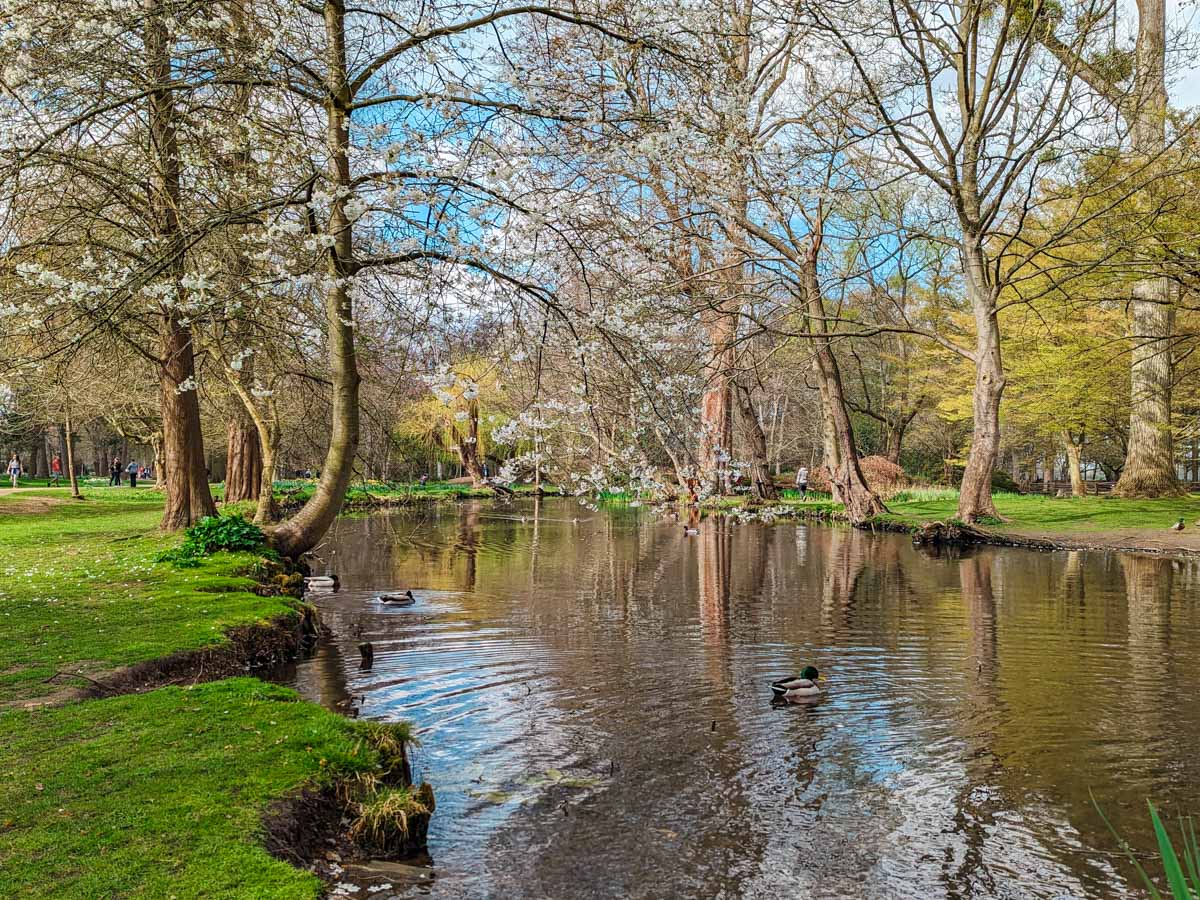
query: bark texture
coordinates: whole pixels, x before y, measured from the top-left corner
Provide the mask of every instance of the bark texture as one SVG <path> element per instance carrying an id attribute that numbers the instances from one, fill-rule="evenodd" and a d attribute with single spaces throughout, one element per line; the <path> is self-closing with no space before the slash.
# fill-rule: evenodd
<path id="1" fill-rule="evenodd" d="M 974 354 L 975 371 L 972 437 L 958 503 L 958 518 L 970 524 L 983 517 L 999 518 L 992 497 L 991 479 L 998 459 L 1001 438 L 999 416 L 1001 400 L 1005 384 L 1001 353 L 1000 334 L 995 301 L 995 290 L 988 280 L 981 243 L 968 235 L 964 240 L 965 271 L 968 296 L 971 302 L 976 330 L 976 342 Z"/>
<path id="2" fill-rule="evenodd" d="M 814 240 L 809 250 L 803 270 L 803 285 L 810 331 L 813 336 L 814 362 L 822 399 L 827 441 L 831 441 L 838 458 L 836 467 L 830 467 L 830 479 L 851 523 L 857 524 L 886 512 L 887 507 L 866 481 L 860 466 L 858 453 L 839 368 L 828 333 L 824 302 L 817 273 L 817 260 L 821 242 Z"/>
<path id="3" fill-rule="evenodd" d="M 257 500 L 262 483 L 263 457 L 258 432 L 253 422 L 247 416 L 235 416 L 229 423 L 227 433 L 227 457 L 224 498 L 226 503 L 248 500 Z"/>
<path id="4" fill-rule="evenodd" d="M 1171 422 L 1173 367 L 1171 340 L 1175 327 L 1170 284 L 1166 278 L 1150 278 L 1135 284 L 1131 306 L 1131 335 L 1132 339 L 1130 428 L 1125 467 L 1112 493 L 1124 497 L 1157 497 L 1184 494 L 1176 474 Z M 1135 58 L 1134 106 L 1128 114 L 1136 155 L 1151 160 L 1164 151 L 1167 98 L 1165 75 L 1165 0 L 1137 0 L 1139 21 Z"/>
<path id="5" fill-rule="evenodd" d="M 328 89 L 326 142 L 329 155 L 328 175 L 334 189 L 330 212 L 329 235 L 334 240 L 328 256 L 328 270 L 332 283 L 325 296 L 326 327 L 332 394 L 332 415 L 330 440 L 317 487 L 312 497 L 295 516 L 268 533 L 271 543 L 282 555 L 294 557 L 310 550 L 320 541 L 340 511 L 351 479 L 360 430 L 359 390 L 360 382 L 355 345 L 352 303 L 347 281 L 353 273 L 352 227 L 344 206 L 352 187 L 349 159 L 349 130 L 351 95 L 347 74 L 345 31 L 345 8 L 343 0 L 325 0 L 324 9 Z"/>
<path id="6" fill-rule="evenodd" d="M 748 387 L 742 384 L 736 384 L 735 389 L 742 426 L 750 457 L 750 479 L 753 496 L 760 500 L 773 500 L 777 498 L 777 491 L 770 473 L 766 435 L 752 400 L 751 393 Z"/>
<path id="7" fill-rule="evenodd" d="M 208 486 L 195 375 L 194 351 L 191 328 L 172 307 L 164 307 L 161 314 L 159 376 L 166 478 L 166 501 L 161 527 L 170 530 L 180 529 L 217 512 Z M 150 141 L 154 166 L 151 195 L 156 231 L 171 259 L 166 270 L 178 285 L 183 272 L 183 251 L 179 216 L 181 175 L 173 91 L 165 89 L 152 91 L 149 96 Z M 167 86 L 173 79 L 172 64 L 165 18 L 168 13 L 160 0 L 145 0 L 145 44 L 150 83 Z"/>

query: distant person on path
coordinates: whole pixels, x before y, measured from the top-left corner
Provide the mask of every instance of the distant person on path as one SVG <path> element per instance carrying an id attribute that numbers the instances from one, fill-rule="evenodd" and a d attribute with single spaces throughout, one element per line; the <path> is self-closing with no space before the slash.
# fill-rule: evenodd
<path id="1" fill-rule="evenodd" d="M 48 486 L 56 486 L 61 482 L 62 476 L 62 462 L 59 455 L 56 453 L 51 462 L 51 478 Z"/>
<path id="2" fill-rule="evenodd" d="M 121 466 L 119 458 L 114 456 L 110 465 L 110 486 L 120 486 L 121 482 Z"/>
<path id="3" fill-rule="evenodd" d="M 126 468 L 129 479 L 129 486 L 132 488 L 136 488 L 139 468 L 138 463 L 134 461 L 131 461 Z"/>
<path id="4" fill-rule="evenodd" d="M 21 464 L 17 454 L 13 453 L 7 467 L 7 472 L 10 477 L 12 487 L 17 488 L 19 477 L 21 473 Z"/>
<path id="5" fill-rule="evenodd" d="M 808 468 L 802 465 L 797 470 L 795 482 L 797 490 L 802 498 L 806 496 L 808 487 L 809 473 Z"/>

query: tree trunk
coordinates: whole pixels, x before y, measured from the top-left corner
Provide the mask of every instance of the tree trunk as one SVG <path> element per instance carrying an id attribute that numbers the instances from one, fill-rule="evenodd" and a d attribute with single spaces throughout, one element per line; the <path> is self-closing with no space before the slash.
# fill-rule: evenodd
<path id="1" fill-rule="evenodd" d="M 352 188 L 349 158 L 349 109 L 351 101 L 346 61 L 344 0 L 326 0 L 324 5 L 328 88 L 326 136 L 330 179 L 332 183 L 329 234 L 333 241 L 327 262 L 331 284 L 324 298 L 332 396 L 332 416 L 330 442 L 315 493 L 294 517 L 271 531 L 269 536 L 273 546 L 284 556 L 296 557 L 318 544 L 340 511 L 351 479 L 359 438 L 359 376 L 355 346 L 352 301 L 347 285 L 353 266 L 352 227 L 344 208 Z"/>
<path id="2" fill-rule="evenodd" d="M 460 462 L 466 474 L 470 476 L 474 488 L 484 487 L 486 483 L 482 465 L 479 455 L 479 409 L 477 400 L 471 400 L 467 402 L 468 432 L 465 436 L 459 432 L 457 428 L 450 429 L 457 445 Z"/>
<path id="3" fill-rule="evenodd" d="M 814 337 L 815 361 L 824 408 L 826 425 L 831 434 L 838 458 L 837 468 L 830 471 L 830 482 L 841 495 L 841 500 L 851 524 L 859 524 L 888 511 L 886 506 L 868 484 L 862 472 L 837 360 L 828 337 L 825 310 L 817 273 L 817 258 L 821 241 L 814 240 L 807 255 L 803 270 L 803 285 L 810 330 Z"/>
<path id="4" fill-rule="evenodd" d="M 732 353 L 732 328 L 726 314 L 718 313 L 707 327 L 711 345 L 704 369 L 705 388 L 701 399 L 699 468 L 701 481 L 712 492 L 720 494 L 729 492 L 729 465 L 732 447 Z"/>
<path id="5" fill-rule="evenodd" d="M 244 410 L 236 410 L 228 426 L 224 501 L 228 503 L 258 499 L 262 480 L 263 457 L 259 431 L 255 423 Z M 240 367 L 235 370 L 232 365 L 226 367 L 226 374 L 242 386 L 252 386 L 254 382 L 254 356 L 248 353 L 249 335 L 245 319 L 239 310 L 235 315 L 228 331 L 238 353 L 248 352 L 240 358 Z M 245 226 L 235 226 L 230 229 L 231 258 L 229 268 L 229 280 L 234 291 L 243 290 L 251 281 L 252 268 L 244 239 L 250 230 Z M 238 183 L 249 183 L 254 159 L 248 141 L 241 140 L 235 150 L 229 154 L 228 165 Z M 246 33 L 243 3 L 238 1 L 230 6 L 234 27 L 236 55 L 251 57 L 255 50 Z M 249 112 L 252 93 L 251 85 L 238 85 L 235 89 L 231 113 L 236 128 Z M 249 199 L 238 192 L 232 202 L 249 206 Z"/>
<path id="6" fill-rule="evenodd" d="M 160 329 L 160 394 L 167 473 L 167 496 L 161 527 L 168 530 L 183 528 L 216 511 L 208 485 L 195 374 L 192 331 L 174 307 L 163 307 Z M 154 163 L 152 175 L 152 210 L 157 232 L 170 259 L 165 269 L 178 287 L 183 271 L 183 252 L 179 217 L 181 176 L 173 92 L 165 89 L 152 91 L 149 96 L 150 141 Z M 165 18 L 167 13 L 160 0 L 145 0 L 145 48 L 150 82 L 156 85 L 168 85 L 174 77 Z M 122 462 L 129 461 L 127 451 Z"/>
<path id="7" fill-rule="evenodd" d="M 818 380 L 821 411 L 823 464 L 825 473 L 829 480 L 832 499 L 839 503 L 845 502 L 841 486 L 834 475 L 841 469 L 841 453 L 837 437 L 837 428 L 832 411 L 832 404 L 826 384 L 822 376 L 816 355 L 814 355 L 812 366 Z"/>
<path id="8" fill-rule="evenodd" d="M 262 481 L 263 457 L 258 430 L 246 415 L 235 415 L 228 425 L 227 456 L 224 499 L 226 503 L 258 499 Z"/>
<path id="9" fill-rule="evenodd" d="M 74 459 L 74 435 L 72 429 L 70 412 L 66 410 L 62 427 L 63 441 L 68 475 L 70 482 L 72 499 L 82 499 L 79 489 Z"/>
<path id="10" fill-rule="evenodd" d="M 1174 311 L 1168 279 L 1151 277 L 1134 285 L 1131 307 L 1132 332 L 1130 429 L 1125 466 L 1112 494 L 1124 497 L 1149 497 L 1176 496 L 1184 493 L 1176 475 L 1171 427 L 1171 394 L 1173 375 L 1171 340 L 1174 330 Z M 1129 116 L 1136 155 L 1151 160 L 1164 151 L 1167 98 L 1165 75 L 1165 0 L 1137 0 L 1139 18 L 1136 48 L 1134 106 Z"/>
<path id="11" fill-rule="evenodd" d="M 1083 479 L 1081 465 L 1081 447 L 1076 442 L 1074 437 L 1068 429 L 1064 429 L 1062 433 L 1062 439 L 1067 458 L 1067 462 L 1073 497 L 1085 497 L 1087 492 Z"/>
<path id="12" fill-rule="evenodd" d="M 154 489 L 160 491 L 165 490 L 165 454 L 161 437 L 154 437 L 151 443 L 154 462 L 154 472 L 155 476 Z"/>
<path id="13" fill-rule="evenodd" d="M 758 499 L 767 501 L 776 499 L 777 493 L 769 468 L 766 437 L 752 400 L 749 388 L 741 384 L 735 384 L 734 388 L 738 399 L 743 427 L 750 450 L 751 464 L 751 484 L 754 496 Z"/>
<path id="14" fill-rule="evenodd" d="M 992 497 L 991 480 L 999 454 L 1000 438 L 999 410 L 1005 383 L 1002 364 L 999 329 L 994 296 L 988 284 L 982 250 L 977 241 L 968 236 L 963 240 L 967 290 L 972 306 L 976 326 L 975 369 L 972 439 L 962 482 L 957 513 L 962 522 L 972 523 L 983 517 L 999 518 Z"/>
<path id="15" fill-rule="evenodd" d="M 197 390 L 195 386 L 191 329 L 180 323 L 174 314 L 168 314 L 164 321 L 162 343 L 165 357 L 160 369 L 160 399 L 162 414 L 166 499 L 161 528 L 175 530 L 186 527 L 207 516 L 216 515 L 216 508 L 208 484 Z"/>
<path id="16" fill-rule="evenodd" d="M 1173 331 L 1174 310 L 1170 303 L 1170 289 L 1166 278 L 1142 281 L 1135 286 L 1132 307 L 1133 348 L 1132 352 L 1130 429 L 1125 466 L 1112 494 L 1122 497 L 1159 497 L 1180 495 L 1184 493 L 1176 475 L 1171 424 L 1171 401 L 1173 370 L 1170 336 Z"/>
<path id="17" fill-rule="evenodd" d="M 35 478 L 47 478 L 49 474 L 46 457 L 46 438 L 44 432 L 39 432 L 38 441 L 34 444 L 32 463 L 29 474 Z"/>
<path id="18" fill-rule="evenodd" d="M 257 494 L 257 506 L 253 522 L 261 526 L 273 521 L 278 517 L 278 509 L 274 499 L 274 476 L 279 438 L 277 432 L 265 440 L 260 431 L 259 438 L 262 454 L 259 477 L 260 483 Z"/>

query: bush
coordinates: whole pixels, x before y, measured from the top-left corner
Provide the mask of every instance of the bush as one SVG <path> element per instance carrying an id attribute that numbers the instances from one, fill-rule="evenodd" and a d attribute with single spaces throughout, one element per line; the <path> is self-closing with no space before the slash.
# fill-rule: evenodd
<path id="1" fill-rule="evenodd" d="M 178 548 L 161 553 L 157 558 L 161 561 L 172 561 L 180 565 L 195 565 L 200 558 L 219 551 L 261 551 L 264 547 L 267 539 L 261 529 L 240 515 L 207 516 L 186 530 L 185 540 Z"/>
<path id="2" fill-rule="evenodd" d="M 993 492 L 1010 493 L 1021 494 L 1021 488 L 1012 477 L 1006 472 L 999 470 L 993 471 L 991 479 L 991 487 Z"/>
<path id="3" fill-rule="evenodd" d="M 860 459 L 859 464 L 868 485 L 886 500 L 910 483 L 909 478 L 901 467 L 882 456 L 872 455 Z M 831 493 L 831 486 L 828 472 L 822 464 L 810 476 L 810 489 L 820 493 Z"/>

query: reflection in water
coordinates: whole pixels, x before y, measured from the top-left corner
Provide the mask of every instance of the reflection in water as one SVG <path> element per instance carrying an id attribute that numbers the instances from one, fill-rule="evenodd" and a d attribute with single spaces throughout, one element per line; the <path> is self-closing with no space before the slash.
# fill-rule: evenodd
<path id="1" fill-rule="evenodd" d="M 500 505 L 474 503 L 339 521 L 332 539 L 343 590 L 319 600 L 337 638 L 296 675 L 300 689 L 330 705 L 360 700 L 362 716 L 412 720 L 422 738 L 415 766 L 439 791 L 430 849 L 440 875 L 430 890 L 436 897 L 986 897 L 1137 896 L 1126 865 L 1092 805 L 1089 790 L 1138 845 L 1151 847 L 1143 805 L 1148 796 L 1177 812 L 1196 804 L 1200 764 L 1192 750 L 1200 731 L 1195 695 L 1200 644 L 1196 565 L 1145 557 L 986 548 L 939 558 L 920 555 L 900 536 L 789 524 L 769 526 L 706 518 L 695 535 L 642 509 L 588 510 L 558 499 Z M 810 663 L 821 669 L 826 693 L 813 706 L 772 707 L 768 682 Z M 384 608 L 370 599 L 374 590 L 412 587 L 421 601 L 411 609 Z M 359 672 L 355 645 L 364 639 L 375 645 L 374 669 Z"/>

